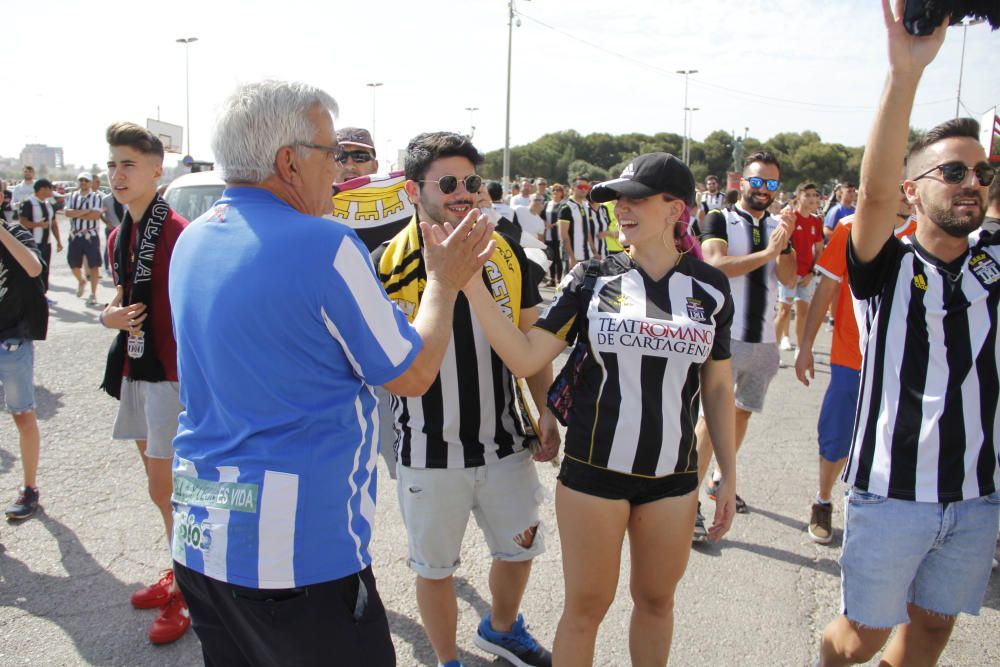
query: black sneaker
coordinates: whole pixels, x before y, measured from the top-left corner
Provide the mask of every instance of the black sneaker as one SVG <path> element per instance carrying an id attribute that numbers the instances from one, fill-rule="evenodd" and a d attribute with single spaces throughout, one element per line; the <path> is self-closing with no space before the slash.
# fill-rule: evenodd
<path id="1" fill-rule="evenodd" d="M 736 493 L 735 500 L 735 507 L 737 513 L 745 514 L 749 512 L 748 504 Z"/>
<path id="2" fill-rule="evenodd" d="M 32 516 L 36 511 L 38 506 L 39 492 L 37 488 L 26 486 L 20 488 L 17 500 L 6 508 L 5 512 L 8 520 L 13 521 L 17 521 L 26 519 Z"/>
<path id="3" fill-rule="evenodd" d="M 692 541 L 694 543 L 702 543 L 707 541 L 708 535 L 705 525 L 705 520 L 701 510 L 701 503 L 698 502 Z"/>
<path id="4" fill-rule="evenodd" d="M 551 667 L 552 661 L 551 653 L 539 645 L 528 631 L 524 623 L 523 616 L 519 613 L 510 632 L 501 633 L 493 630 L 490 621 L 491 615 L 487 614 L 482 620 L 478 628 L 474 641 L 475 645 L 485 651 L 503 658 L 517 667 Z"/>

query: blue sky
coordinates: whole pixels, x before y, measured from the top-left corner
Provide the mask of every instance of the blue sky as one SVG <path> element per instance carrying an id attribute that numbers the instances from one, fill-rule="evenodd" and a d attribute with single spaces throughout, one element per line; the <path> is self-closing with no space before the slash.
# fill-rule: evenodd
<path id="1" fill-rule="evenodd" d="M 1 21 L 6 66 L 0 76 L 5 96 L 0 155 L 15 156 L 28 141 L 63 146 L 67 162 L 88 164 L 105 160 L 104 129 L 112 120 L 156 118 L 184 125 L 184 48 L 173 40 L 194 35 L 200 40 L 191 46 L 191 148 L 196 158 L 211 158 L 209 138 L 217 107 L 238 82 L 264 78 L 299 79 L 324 88 L 338 99 L 342 110 L 337 125 L 372 125 L 372 93 L 366 82 L 383 82 L 376 94 L 375 135 L 382 156 L 393 154 L 418 132 L 442 128 L 467 132 L 474 121 L 476 142 L 483 151 L 503 146 L 507 49 L 506 0 L 392 0 L 353 2 L 260 1 L 90 2 L 49 1 L 40 23 L 35 2 L 5 7 Z M 514 31 L 511 139 L 515 146 L 556 130 L 631 132 L 683 131 L 684 85 L 677 69 L 698 69 L 690 79 L 688 106 L 697 108 L 690 127 L 696 139 L 720 127 L 764 139 L 780 131 L 816 130 L 826 141 L 863 145 L 886 71 L 880 4 L 874 0 L 720 0 L 653 2 L 593 0 L 520 0 L 521 26 Z M 961 113 L 977 117 L 1000 102 L 1000 35 L 981 25 L 968 29 Z M 954 115 L 963 29 L 952 28 L 939 56 L 922 80 L 912 124 L 925 128 Z"/>

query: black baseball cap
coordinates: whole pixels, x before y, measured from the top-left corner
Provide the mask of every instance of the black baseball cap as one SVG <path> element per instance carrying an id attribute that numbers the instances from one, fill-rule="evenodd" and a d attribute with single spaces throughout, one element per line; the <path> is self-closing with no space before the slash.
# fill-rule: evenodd
<path id="1" fill-rule="evenodd" d="M 622 196 L 634 198 L 642 198 L 657 194 L 667 194 L 682 200 L 689 206 L 695 206 L 695 180 L 689 168 L 679 159 L 670 153 L 656 152 L 638 156 L 624 169 L 620 177 L 600 183 L 593 187 L 589 196 L 594 202 L 601 203 L 614 200 Z"/>

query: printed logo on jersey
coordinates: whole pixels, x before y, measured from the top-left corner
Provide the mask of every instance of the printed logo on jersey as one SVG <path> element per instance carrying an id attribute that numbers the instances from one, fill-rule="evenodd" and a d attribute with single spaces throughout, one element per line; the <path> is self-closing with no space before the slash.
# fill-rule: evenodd
<path id="1" fill-rule="evenodd" d="M 395 304 L 408 318 L 412 318 L 416 305 L 415 303 L 399 298 L 393 298 L 392 300 Z"/>
<path id="2" fill-rule="evenodd" d="M 969 265 L 974 274 L 984 287 L 991 285 L 1000 279 L 1000 269 L 995 261 L 986 252 L 979 252 L 970 259 Z"/>
<path id="3" fill-rule="evenodd" d="M 492 260 L 488 260 L 484 266 L 492 294 L 497 304 L 508 319 L 513 319 L 513 311 L 509 304 L 510 298 L 507 286 L 499 267 Z"/>
<path id="4" fill-rule="evenodd" d="M 662 357 L 684 356 L 698 363 L 708 358 L 714 341 L 715 332 L 713 328 L 695 324 L 687 325 L 674 321 L 640 318 L 636 319 L 612 314 L 600 313 L 597 318 L 592 312 L 592 339 L 598 351 L 621 353 L 632 349 Z"/>
<path id="5" fill-rule="evenodd" d="M 624 294 L 619 294 L 611 300 L 616 305 L 621 309 L 622 307 L 631 306 L 634 302 L 628 295 Z"/>
<path id="6" fill-rule="evenodd" d="M 689 297 L 687 300 L 687 310 L 689 318 L 698 322 L 706 322 L 706 315 L 701 300 Z"/>
<path id="7" fill-rule="evenodd" d="M 927 283 L 926 278 L 923 274 L 916 274 L 913 279 L 913 283 L 914 287 L 923 291 L 927 291 L 928 287 Z"/>
<path id="8" fill-rule="evenodd" d="M 188 547 L 202 551 L 207 550 L 211 544 L 211 525 L 206 522 L 196 522 L 195 516 L 185 510 L 174 513 L 174 521 L 175 527 L 174 532 L 173 547 L 176 552 Z"/>
<path id="9" fill-rule="evenodd" d="M 761 241 L 761 229 L 755 225 L 752 229 L 752 233 L 753 243 L 755 246 L 760 245 Z"/>

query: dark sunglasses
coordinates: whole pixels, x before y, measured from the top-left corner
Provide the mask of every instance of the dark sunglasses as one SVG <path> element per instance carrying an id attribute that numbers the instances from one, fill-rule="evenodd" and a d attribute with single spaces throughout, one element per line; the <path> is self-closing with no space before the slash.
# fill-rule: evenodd
<path id="1" fill-rule="evenodd" d="M 345 164 L 349 157 L 354 163 L 359 164 L 366 163 L 374 159 L 371 153 L 365 150 L 356 150 L 350 151 L 341 150 L 333 155 L 337 163 Z"/>
<path id="2" fill-rule="evenodd" d="M 751 188 L 759 189 L 766 185 L 766 189 L 771 192 L 774 192 L 778 190 L 780 186 L 780 181 L 776 179 L 769 179 L 765 180 L 759 177 L 750 177 L 743 179 L 748 182 Z"/>
<path id="3" fill-rule="evenodd" d="M 450 194 L 456 190 L 460 180 L 455 176 L 447 175 L 435 180 L 428 179 L 419 181 L 423 183 L 432 182 L 436 183 L 443 194 Z M 465 177 L 462 181 L 467 192 L 472 193 L 477 193 L 482 185 L 483 181 L 482 176 L 473 174 Z"/>
<path id="4" fill-rule="evenodd" d="M 979 163 L 972 169 L 962 162 L 954 161 L 935 166 L 914 178 L 914 181 L 924 178 L 936 171 L 940 171 L 945 182 L 951 184 L 958 184 L 964 182 L 970 170 L 974 171 L 979 184 L 984 187 L 988 187 L 993 183 L 996 173 L 995 168 L 985 162 Z"/>

